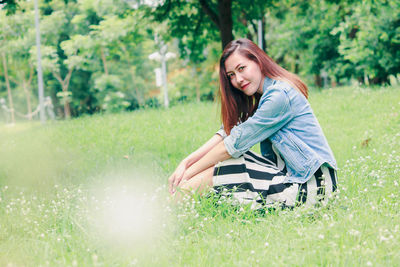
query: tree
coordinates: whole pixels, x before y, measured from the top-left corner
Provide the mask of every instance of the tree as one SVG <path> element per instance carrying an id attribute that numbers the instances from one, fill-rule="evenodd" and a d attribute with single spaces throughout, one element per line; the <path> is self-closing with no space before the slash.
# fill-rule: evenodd
<path id="1" fill-rule="evenodd" d="M 9 41 L 9 48 L 8 50 L 12 58 L 12 62 L 11 66 L 13 75 L 9 78 L 22 89 L 25 95 L 27 115 L 25 116 L 30 120 L 32 120 L 32 101 L 31 84 L 33 80 L 35 72 L 34 69 L 34 63 L 30 58 L 29 50 L 35 43 L 35 32 L 31 23 L 34 21 L 34 13 L 32 9 L 29 10 L 30 3 L 22 3 L 21 5 L 24 11 L 15 12 L 11 17 L 17 22 L 13 26 L 14 30 L 18 32 L 18 36 Z"/>
<path id="2" fill-rule="evenodd" d="M 9 106 L 10 111 L 11 115 L 11 123 L 15 123 L 15 112 L 12 93 L 11 90 L 10 80 L 9 78 L 7 53 L 8 49 L 9 41 L 17 35 L 13 28 L 14 21 L 10 18 L 5 16 L 4 12 L 0 12 L 1 23 L 0 26 L 0 49 L 2 64 L 4 75 L 7 91 Z"/>
<path id="3" fill-rule="evenodd" d="M 88 26 L 85 35 L 87 38 L 85 47 L 81 47 L 78 54 L 84 56 L 91 62 L 90 67 L 85 69 L 92 71 L 93 92 L 96 97 L 97 101 L 102 109 L 109 109 L 111 105 L 107 105 L 104 101 L 113 102 L 114 106 L 118 103 L 122 104 L 120 108 L 136 108 L 138 104 L 144 105 L 143 94 L 145 87 L 143 83 L 137 81 L 144 81 L 141 77 L 137 77 L 140 71 L 145 75 L 149 72 L 147 65 L 147 56 L 145 51 L 149 49 L 142 46 L 144 40 L 143 36 L 149 35 L 145 32 L 149 25 L 149 21 L 145 16 L 141 9 L 131 9 L 127 6 L 122 6 L 118 9 L 113 11 L 114 5 L 111 9 L 100 6 L 96 1 L 86 0 L 86 5 L 81 7 L 82 13 L 74 17 L 73 21 L 79 25 L 82 21 L 90 21 L 90 17 L 95 19 L 93 24 Z M 133 94 L 127 88 L 134 88 Z M 126 101 L 129 97 L 131 101 L 131 105 Z M 120 98 L 122 94 L 128 98 Z"/>
<path id="4" fill-rule="evenodd" d="M 331 32 L 340 34 L 340 44 L 338 47 L 340 53 L 344 59 L 348 61 L 353 75 L 361 82 L 367 81 L 372 84 L 380 84 L 389 82 L 389 75 L 397 75 L 400 71 L 400 3 L 397 1 L 376 1 L 368 0 L 360 4 L 351 6 L 351 10 L 350 15 Z"/>
<path id="5" fill-rule="evenodd" d="M 3 6 L 2 8 L 5 10 L 7 15 L 14 14 L 18 8 L 19 7 L 17 1 L 18 0 L 0 0 L 0 7 Z"/>
<path id="6" fill-rule="evenodd" d="M 155 18 L 159 21 L 167 20 L 168 25 L 171 31 L 171 36 L 178 37 L 188 36 L 195 44 L 199 36 L 195 35 L 206 35 L 208 39 L 216 39 L 215 32 L 219 32 L 222 48 L 224 48 L 234 37 L 232 31 L 233 27 L 232 16 L 232 0 L 218 0 L 217 3 L 211 1 L 203 0 L 195 1 L 167 0 L 155 10 Z"/>
<path id="7" fill-rule="evenodd" d="M 55 45 L 59 45 L 59 38 L 62 33 L 68 26 L 68 14 L 64 13 L 63 6 L 57 8 L 61 10 L 52 10 L 50 15 L 44 17 L 41 22 L 41 32 L 43 39 L 43 44 L 41 49 L 42 53 L 42 66 L 44 72 L 50 72 L 59 83 L 62 91 L 57 94 L 64 106 L 64 115 L 66 119 L 71 117 L 70 99 L 72 93 L 68 91 L 72 73 L 75 67 L 73 64 L 65 65 L 62 59 L 59 55 Z M 32 61 L 36 58 L 36 46 L 33 46 L 30 50 Z M 52 44 L 54 45 L 47 45 Z"/>

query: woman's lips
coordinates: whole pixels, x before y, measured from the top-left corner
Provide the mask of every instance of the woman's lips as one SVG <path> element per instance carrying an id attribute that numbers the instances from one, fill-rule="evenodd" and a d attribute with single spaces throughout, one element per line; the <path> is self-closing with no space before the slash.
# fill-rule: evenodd
<path id="1" fill-rule="evenodd" d="M 250 83 L 248 83 L 242 86 L 241 87 L 242 90 L 245 90 L 248 86 Z"/>

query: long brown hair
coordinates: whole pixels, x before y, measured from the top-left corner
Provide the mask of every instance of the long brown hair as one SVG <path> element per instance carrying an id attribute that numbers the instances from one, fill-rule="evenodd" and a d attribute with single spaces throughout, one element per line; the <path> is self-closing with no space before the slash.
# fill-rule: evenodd
<path id="1" fill-rule="evenodd" d="M 237 51 L 239 53 L 243 56 L 257 63 L 260 68 L 262 74 L 272 79 L 286 81 L 308 98 L 308 87 L 302 82 L 298 76 L 286 70 L 280 66 L 255 44 L 249 40 L 244 38 L 231 41 L 225 48 L 220 59 L 220 68 L 219 72 L 220 80 L 220 89 L 219 93 L 221 104 L 221 117 L 226 133 L 229 135 L 232 128 L 240 122 L 243 122 L 253 115 L 258 105 L 261 96 L 258 92 L 251 96 L 248 96 L 241 91 L 233 87 L 226 73 L 225 62 L 230 55 Z"/>

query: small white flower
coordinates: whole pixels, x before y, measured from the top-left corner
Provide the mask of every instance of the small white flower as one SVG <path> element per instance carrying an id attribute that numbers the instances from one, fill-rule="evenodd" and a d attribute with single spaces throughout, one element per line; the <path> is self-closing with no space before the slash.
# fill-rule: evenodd
<path id="1" fill-rule="evenodd" d="M 387 241 L 390 239 L 384 236 L 382 234 L 379 239 L 381 242 L 383 241 Z"/>
<path id="2" fill-rule="evenodd" d="M 350 231 L 349 229 L 349 234 L 355 236 L 359 236 L 360 234 L 360 232 L 358 230 L 352 229 Z"/>
<path id="3" fill-rule="evenodd" d="M 269 246 L 269 243 L 267 242 L 265 242 L 264 246 L 267 247 Z"/>
<path id="4" fill-rule="evenodd" d="M 253 250 L 249 253 L 254 254 L 255 254 L 255 251 Z"/>
<path id="5" fill-rule="evenodd" d="M 324 239 L 324 235 L 322 234 L 321 234 L 317 236 L 319 237 L 317 238 Z"/>

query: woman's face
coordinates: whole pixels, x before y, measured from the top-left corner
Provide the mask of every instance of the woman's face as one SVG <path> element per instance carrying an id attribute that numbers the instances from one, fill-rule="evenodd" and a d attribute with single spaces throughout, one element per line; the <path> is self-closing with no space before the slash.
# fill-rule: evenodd
<path id="1" fill-rule="evenodd" d="M 257 63 L 243 56 L 236 51 L 226 59 L 225 64 L 226 73 L 233 86 L 244 93 L 249 96 L 253 95 L 257 92 L 261 94 L 263 93 L 263 89 L 264 75 L 262 75 L 261 70 Z"/>

